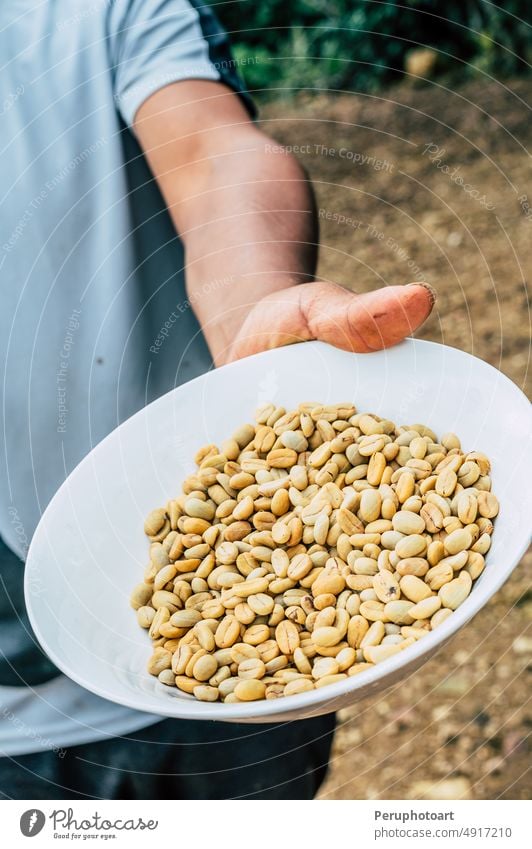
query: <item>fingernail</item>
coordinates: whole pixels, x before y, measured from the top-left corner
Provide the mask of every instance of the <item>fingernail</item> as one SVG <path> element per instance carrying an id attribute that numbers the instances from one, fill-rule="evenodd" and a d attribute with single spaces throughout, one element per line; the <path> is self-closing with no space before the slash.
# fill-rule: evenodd
<path id="1" fill-rule="evenodd" d="M 415 282 L 406 285 L 420 286 L 424 287 L 429 293 L 431 298 L 431 308 L 433 307 L 436 301 L 437 297 L 437 293 L 435 289 L 429 284 L 425 282 Z"/>

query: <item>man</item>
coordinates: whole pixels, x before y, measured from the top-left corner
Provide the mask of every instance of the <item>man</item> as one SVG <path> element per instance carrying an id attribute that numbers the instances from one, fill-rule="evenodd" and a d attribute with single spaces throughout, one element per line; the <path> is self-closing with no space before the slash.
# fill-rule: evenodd
<path id="1" fill-rule="evenodd" d="M 225 35 L 209 9 L 185 0 L 4 0 L 0 8 L 2 134 L 0 232 L 1 299 L 0 322 L 3 446 L 0 463 L 0 513 L 2 597 L 0 685 L 0 788 L 5 798 L 311 798 L 326 770 L 333 727 L 332 716 L 278 726 L 248 726 L 164 721 L 100 700 L 59 674 L 38 649 L 23 612 L 22 562 L 40 514 L 67 474 L 102 437 L 147 402 L 209 368 L 252 353 L 299 340 L 321 339 L 350 350 L 365 352 L 394 344 L 425 321 L 434 299 L 426 287 L 418 284 L 357 296 L 328 283 L 314 282 L 317 234 L 312 190 L 298 162 L 271 143 L 252 119 L 253 108 L 234 71 Z"/>

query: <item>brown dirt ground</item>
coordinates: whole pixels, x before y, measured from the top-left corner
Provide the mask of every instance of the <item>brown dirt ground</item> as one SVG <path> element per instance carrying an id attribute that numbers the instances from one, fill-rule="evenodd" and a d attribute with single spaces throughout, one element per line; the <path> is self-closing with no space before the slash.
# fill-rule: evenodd
<path id="1" fill-rule="evenodd" d="M 261 109 L 266 129 L 285 145 L 299 145 L 299 156 L 314 181 L 321 215 L 322 241 L 319 276 L 360 291 L 381 285 L 425 279 L 435 287 L 439 296 L 433 315 L 417 335 L 466 350 L 494 364 L 530 394 L 530 324 L 528 275 L 532 259 L 532 211 L 527 217 L 526 201 L 532 206 L 530 171 L 532 84 L 522 81 L 511 84 L 483 81 L 453 91 L 440 84 L 419 88 L 400 86 L 378 96 L 353 94 L 301 95 L 289 101 L 270 101 Z M 327 799 L 530 798 L 532 786 L 527 738 L 532 722 L 529 700 L 532 645 L 532 594 L 530 580 L 531 552 L 492 602 L 434 658 L 398 687 L 341 712 L 329 777 L 320 796 Z M 340 224 L 334 214 L 353 219 Z"/>

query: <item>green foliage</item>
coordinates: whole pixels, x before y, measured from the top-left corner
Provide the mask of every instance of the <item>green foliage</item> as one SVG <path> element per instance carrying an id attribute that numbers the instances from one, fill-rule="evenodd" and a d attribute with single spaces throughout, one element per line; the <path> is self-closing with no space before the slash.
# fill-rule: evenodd
<path id="1" fill-rule="evenodd" d="M 530 24 L 530 0 L 505 0 L 504 9 L 487 0 L 237 0 L 218 2 L 212 1 L 212 5 L 232 37 L 236 58 L 246 60 L 241 69 L 248 85 L 254 89 L 287 88 L 326 88 L 371 90 L 398 77 L 404 68 L 406 54 L 416 47 L 430 47 L 438 52 L 437 69 L 444 72 L 474 73 L 476 68 L 498 77 L 530 71 L 526 60 L 531 60 L 532 28 Z"/>

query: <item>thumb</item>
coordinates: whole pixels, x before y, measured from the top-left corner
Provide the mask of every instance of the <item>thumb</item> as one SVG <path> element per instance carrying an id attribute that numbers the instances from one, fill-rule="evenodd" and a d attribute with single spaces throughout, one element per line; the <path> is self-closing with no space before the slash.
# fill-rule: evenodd
<path id="1" fill-rule="evenodd" d="M 401 341 L 416 330 L 428 318 L 436 299 L 435 291 L 427 283 L 414 283 L 403 286 L 390 286 L 359 295 L 331 284 L 310 284 L 309 289 L 316 285 L 320 287 L 301 299 L 301 306 L 311 337 L 357 353 L 365 353 L 389 347 Z"/>

